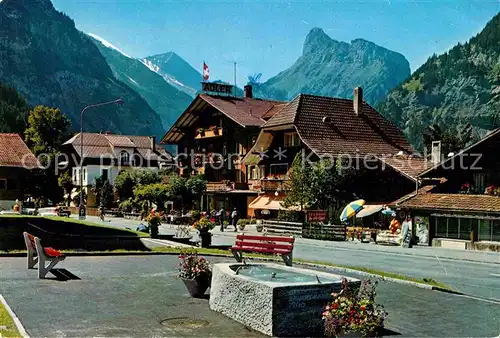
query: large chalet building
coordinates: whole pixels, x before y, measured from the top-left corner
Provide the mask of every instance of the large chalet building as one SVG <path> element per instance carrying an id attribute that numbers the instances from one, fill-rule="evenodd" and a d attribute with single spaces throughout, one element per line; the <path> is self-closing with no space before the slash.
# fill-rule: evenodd
<path id="1" fill-rule="evenodd" d="M 355 88 L 353 100 L 300 94 L 262 125 L 260 134 L 254 146 L 243 161 L 248 168 L 249 182 L 254 186 L 259 186 L 263 194 L 249 205 L 258 217 L 259 210 L 274 209 L 281 209 L 280 203 L 286 193 L 286 182 L 291 165 L 297 153 L 305 154 L 313 161 L 322 158 L 349 160 L 356 169 L 363 172 L 361 178 L 348 182 L 348 188 L 344 197 L 348 201 L 359 198 L 365 199 L 368 204 L 383 205 L 415 189 L 416 175 L 428 167 L 428 162 L 415 155 L 415 151 L 398 128 L 384 118 L 374 109 L 362 100 L 362 88 Z"/>
<path id="2" fill-rule="evenodd" d="M 318 159 L 326 155 L 335 158 L 347 155 L 358 160 L 366 158 L 376 169 L 367 172 L 363 179 L 350 184 L 347 199 L 359 197 L 373 204 L 385 204 L 416 189 L 416 175 L 428 168 L 427 162 L 414 155 L 414 150 L 400 130 L 363 101 L 361 88 L 355 88 L 354 100 L 300 94 L 289 103 L 252 98 L 252 87 L 246 85 L 244 98 L 203 93 L 197 96 L 162 139 L 161 143 L 177 146 L 182 175 L 204 174 L 209 183 L 202 204 L 202 210 L 209 211 L 223 207 L 227 210 L 236 207 L 244 215 L 256 216 L 274 214 L 283 208 L 281 202 L 286 193 L 285 186 L 289 171 L 296 154 L 302 151 L 313 153 L 313 159 Z"/>
<path id="3" fill-rule="evenodd" d="M 207 189 L 202 202 L 202 209 L 206 211 L 217 210 L 223 207 L 227 210 L 236 207 L 243 215 L 247 215 L 247 204 L 258 196 L 258 191 L 249 189 L 246 167 L 241 164 L 241 160 L 253 146 L 260 132 L 260 127 L 280 109 L 286 103 L 274 101 L 257 99 L 252 97 L 252 86 L 246 86 L 244 90 L 244 97 L 223 96 L 204 93 L 198 95 L 178 119 L 162 139 L 161 144 L 177 145 L 178 161 L 181 167 L 180 174 L 185 176 L 197 174 L 203 174 L 208 182 Z"/>

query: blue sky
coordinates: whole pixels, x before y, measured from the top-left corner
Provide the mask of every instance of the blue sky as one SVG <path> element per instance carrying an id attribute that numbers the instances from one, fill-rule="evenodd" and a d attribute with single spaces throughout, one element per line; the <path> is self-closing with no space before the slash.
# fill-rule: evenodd
<path id="1" fill-rule="evenodd" d="M 456 44 L 467 40 L 481 30 L 484 26 L 500 9 L 500 0 L 479 1 L 465 0 L 440 1 L 436 0 L 422 1 L 371 0 L 355 1 L 229 1 L 103 0 L 52 0 L 56 8 L 66 13 L 75 20 L 78 29 L 95 34 L 109 41 L 127 54 L 136 57 L 142 57 L 172 51 L 176 52 L 201 72 L 201 64 L 204 59 L 209 66 L 212 79 L 221 79 L 233 82 L 233 61 L 237 62 L 237 80 L 239 85 L 245 84 L 247 74 L 262 73 L 264 80 L 289 67 L 302 54 L 302 44 L 309 30 L 315 27 L 323 28 L 328 35 L 334 39 L 348 42 L 356 38 L 362 38 L 403 54 L 409 61 L 413 71 L 434 53 L 442 53 Z"/>

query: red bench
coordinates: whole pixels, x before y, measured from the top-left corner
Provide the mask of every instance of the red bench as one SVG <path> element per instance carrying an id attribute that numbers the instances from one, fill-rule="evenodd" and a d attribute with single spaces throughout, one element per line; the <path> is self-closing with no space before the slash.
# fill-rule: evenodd
<path id="1" fill-rule="evenodd" d="M 46 274 L 59 262 L 65 259 L 66 257 L 63 253 L 57 250 L 50 247 L 46 247 L 44 248 L 41 244 L 40 238 L 34 236 L 26 232 L 23 233 L 27 250 L 27 263 L 28 269 L 33 269 L 38 262 L 38 270 L 39 278 L 45 278 Z M 47 261 L 49 264 L 45 265 Z"/>
<path id="2" fill-rule="evenodd" d="M 238 262 L 242 262 L 243 259 L 242 252 L 265 253 L 277 254 L 281 255 L 286 265 L 292 266 L 292 255 L 295 238 L 293 237 L 266 236 L 246 235 L 240 234 L 242 235 L 237 235 L 235 244 L 231 249 L 233 255 Z"/>

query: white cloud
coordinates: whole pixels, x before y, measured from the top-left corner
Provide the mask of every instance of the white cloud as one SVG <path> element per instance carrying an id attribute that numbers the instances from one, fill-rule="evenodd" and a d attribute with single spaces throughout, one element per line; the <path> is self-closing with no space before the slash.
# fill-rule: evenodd
<path id="1" fill-rule="evenodd" d="M 129 58 L 133 58 L 131 56 L 125 53 L 117 47 L 113 45 L 113 44 L 97 35 L 92 33 L 88 33 L 86 34 L 101 42 L 104 46 L 115 50 L 119 52 L 125 56 Z M 0 0 L 1 1 L 3 0 Z"/>

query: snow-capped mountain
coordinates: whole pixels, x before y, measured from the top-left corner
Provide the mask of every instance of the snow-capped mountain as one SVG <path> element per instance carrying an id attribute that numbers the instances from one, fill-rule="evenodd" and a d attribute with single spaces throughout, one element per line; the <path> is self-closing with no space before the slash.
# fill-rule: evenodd
<path id="1" fill-rule="evenodd" d="M 141 60 L 131 57 L 110 42 L 94 34 L 88 34 L 92 39 L 99 50 L 106 60 L 116 78 L 125 83 L 142 96 L 161 118 L 164 129 L 168 129 L 189 104 L 193 99 L 184 92 L 177 89 L 178 85 L 172 85 L 172 81 L 160 74 L 153 65 L 148 65 Z"/>
<path id="2" fill-rule="evenodd" d="M 178 89 L 188 94 L 193 97 L 195 96 L 197 92 L 201 90 L 201 85 L 202 75 L 180 56 L 173 52 L 167 52 L 169 53 L 160 54 L 147 57 L 141 60 L 147 67 L 161 75 L 165 80 Z"/>

